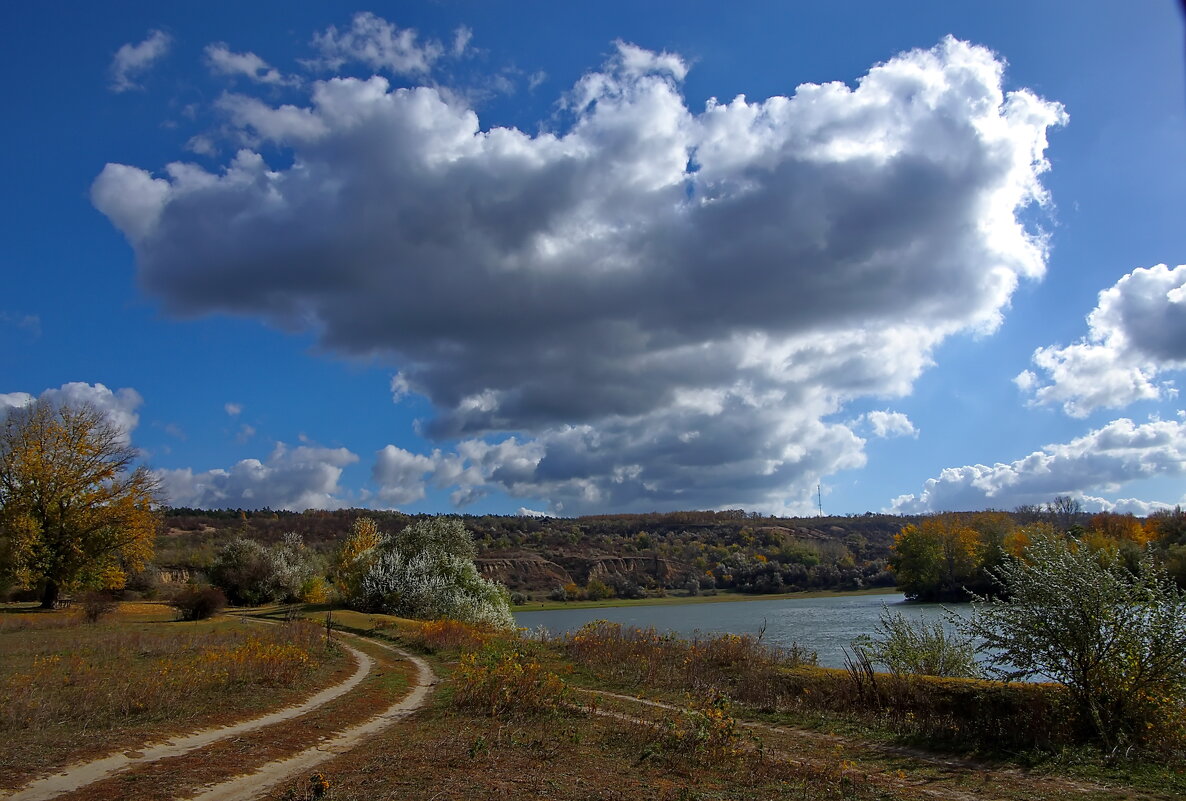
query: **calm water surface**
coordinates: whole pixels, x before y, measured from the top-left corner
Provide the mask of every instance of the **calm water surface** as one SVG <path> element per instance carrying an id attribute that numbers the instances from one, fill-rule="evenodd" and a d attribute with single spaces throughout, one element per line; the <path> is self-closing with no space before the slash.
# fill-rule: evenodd
<path id="1" fill-rule="evenodd" d="M 656 606 L 617 607 L 594 609 L 578 609 L 515 613 L 517 626 L 533 629 L 542 626 L 554 634 L 574 631 L 589 621 L 603 619 L 643 628 L 650 627 L 687 637 L 698 633 L 757 633 L 765 628 L 765 642 L 786 647 L 794 643 L 817 652 L 820 666 L 844 667 L 844 650 L 857 635 L 874 633 L 883 604 L 912 618 L 922 617 L 929 621 L 943 619 L 943 606 L 936 604 L 907 604 L 902 594 L 889 594 Z M 966 604 L 948 604 L 949 609 L 962 613 L 970 607 Z"/>

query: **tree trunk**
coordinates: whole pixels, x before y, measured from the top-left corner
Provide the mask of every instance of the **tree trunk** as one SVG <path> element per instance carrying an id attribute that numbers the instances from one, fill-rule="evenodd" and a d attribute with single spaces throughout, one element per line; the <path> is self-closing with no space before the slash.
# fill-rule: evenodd
<path id="1" fill-rule="evenodd" d="M 41 604 L 40 608 L 45 609 L 53 609 L 55 606 L 59 597 L 60 588 L 56 581 L 47 578 L 42 594 Z"/>

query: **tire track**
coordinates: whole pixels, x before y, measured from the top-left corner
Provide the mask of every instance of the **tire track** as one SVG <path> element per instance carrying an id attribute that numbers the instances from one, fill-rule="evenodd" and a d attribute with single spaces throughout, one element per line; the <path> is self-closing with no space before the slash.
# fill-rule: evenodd
<path id="1" fill-rule="evenodd" d="M 427 700 L 437 679 L 430 666 L 422 659 L 400 648 L 369 638 L 369 642 L 392 651 L 417 666 L 417 680 L 410 693 L 370 720 L 341 732 L 331 739 L 286 758 L 266 763 L 253 772 L 218 784 L 189 797 L 191 801 L 242 801 L 260 796 L 278 784 L 356 747 L 362 740 L 379 732 L 421 708 Z"/>

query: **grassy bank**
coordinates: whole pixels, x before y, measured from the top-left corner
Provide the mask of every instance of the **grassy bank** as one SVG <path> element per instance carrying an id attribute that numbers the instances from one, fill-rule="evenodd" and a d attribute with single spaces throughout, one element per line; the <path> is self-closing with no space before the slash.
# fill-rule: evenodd
<path id="1" fill-rule="evenodd" d="M 473 799 L 535 797 L 569 801 L 636 798 L 682 801 L 717 799 L 865 799 L 892 800 L 981 797 L 1006 801 L 1139 801 L 1170 801 L 1186 792 L 1182 759 L 1163 764 L 1164 755 L 1106 755 L 1067 732 L 1057 687 L 878 675 L 871 684 L 844 671 L 815 668 L 806 656 L 768 648 L 752 637 L 735 635 L 691 641 L 605 624 L 544 642 L 484 631 L 453 622 L 421 622 L 334 610 L 334 622 L 428 654 L 442 679 L 430 709 L 323 767 L 337 801 L 424 796 Z M 295 782 L 268 795 L 274 801 L 299 797 L 303 786 Z M 399 770 L 389 769 L 398 752 Z"/>
<path id="2" fill-rule="evenodd" d="M 696 604 L 820 598 L 892 594 L 900 592 L 895 588 L 883 588 L 847 591 L 815 591 L 772 594 L 748 594 L 732 592 L 719 592 L 713 595 L 651 597 L 638 599 L 623 599 L 617 598 L 592 601 L 530 601 L 512 606 L 512 612 L 546 611 L 565 609 L 603 608 L 645 606 L 662 606 Z"/>
<path id="3" fill-rule="evenodd" d="M 422 622 L 319 606 L 303 610 L 318 623 L 307 632 L 319 640 L 329 613 L 334 627 L 370 635 L 425 654 L 440 678 L 429 707 L 317 768 L 333 795 L 315 794 L 308 773 L 270 791 L 273 801 L 327 797 L 342 801 L 382 798 L 500 799 L 546 797 L 555 801 L 778 799 L 865 801 L 977 797 L 1021 801 L 1035 798 L 1083 801 L 1161 801 L 1186 794 L 1183 755 L 1103 755 L 1065 730 L 1058 691 L 1041 686 L 853 674 L 814 667 L 809 655 L 771 649 L 750 635 L 730 635 L 690 641 L 604 623 L 548 642 L 480 629 L 453 621 Z M 173 624 L 162 610 L 139 605 L 98 626 L 80 626 L 58 613 L 0 615 L 0 660 L 22 686 L 49 657 L 92 666 L 85 672 L 51 673 L 42 701 L 63 692 L 85 694 L 59 703 L 53 720 L 4 731 L 10 754 L 6 767 L 61 764 L 53 749 L 74 747 L 83 727 L 68 716 L 134 677 L 136 687 L 165 680 L 153 659 L 168 652 L 172 667 L 212 665 L 210 643 L 156 639 L 205 632 L 216 637 L 285 632 L 282 626 L 257 626 L 226 619 L 221 623 Z M 161 799 L 203 781 L 203 772 L 234 757 L 234 771 L 249 770 L 253 760 L 283 756 L 289 737 L 293 749 L 383 705 L 367 700 L 367 683 L 305 722 L 255 734 L 258 758 L 236 739 L 151 777 Z M 244 713 L 245 701 L 271 708 L 285 704 L 293 688 L 283 683 L 211 685 L 198 704 Z M 107 713 L 101 745 L 129 747 L 148 733 L 117 713 Z M 235 612 L 283 620 L 296 609 L 273 607 Z M 407 681 L 395 661 L 372 681 Z"/>

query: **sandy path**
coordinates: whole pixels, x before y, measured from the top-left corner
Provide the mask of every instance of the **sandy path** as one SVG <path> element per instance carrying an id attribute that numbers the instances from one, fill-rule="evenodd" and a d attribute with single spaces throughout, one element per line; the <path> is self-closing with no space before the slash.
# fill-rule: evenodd
<path id="1" fill-rule="evenodd" d="M 282 782 L 297 774 L 308 771 L 317 765 L 357 746 L 362 740 L 379 732 L 423 706 L 436 682 L 436 676 L 425 661 L 403 650 L 371 639 L 370 642 L 388 649 L 414 664 L 418 672 L 416 683 L 409 694 L 370 720 L 339 733 L 331 739 L 289 757 L 264 764 L 253 773 L 238 777 L 208 788 L 191 797 L 192 801 L 238 801 L 257 797 Z"/>
<path id="2" fill-rule="evenodd" d="M 373 668 L 374 662 L 371 657 L 342 642 L 358 663 L 355 672 L 344 682 L 319 691 L 299 705 L 284 707 L 266 715 L 227 726 L 211 728 L 172 738 L 160 743 L 149 744 L 138 750 L 130 750 L 87 762 L 71 765 L 50 776 L 31 782 L 10 795 L 0 794 L 2 801 L 43 801 L 80 788 L 133 766 L 181 755 L 220 740 L 294 718 L 326 704 L 354 689 Z"/>

